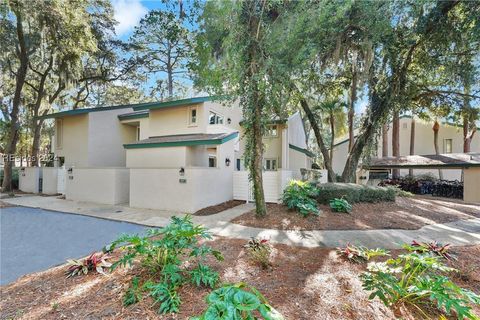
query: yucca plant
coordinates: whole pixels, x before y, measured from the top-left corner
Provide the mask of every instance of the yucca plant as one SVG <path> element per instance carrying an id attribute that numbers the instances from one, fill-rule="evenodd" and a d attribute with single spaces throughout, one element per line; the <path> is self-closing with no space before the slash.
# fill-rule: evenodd
<path id="1" fill-rule="evenodd" d="M 330 199 L 329 205 L 330 203 L 330 208 L 335 212 L 339 212 L 350 213 L 352 209 L 352 205 L 349 204 L 348 201 L 342 198 L 335 198 L 331 200 Z"/>
<path id="2" fill-rule="evenodd" d="M 67 264 L 68 268 L 65 272 L 68 278 L 78 275 L 87 275 L 89 271 L 93 271 L 94 270 L 101 274 L 105 274 L 106 270 L 111 267 L 111 263 L 110 263 L 105 260 L 109 257 L 101 253 L 95 254 L 97 253 L 92 253 L 91 255 L 85 258 L 77 260 L 75 259 L 67 260 Z"/>

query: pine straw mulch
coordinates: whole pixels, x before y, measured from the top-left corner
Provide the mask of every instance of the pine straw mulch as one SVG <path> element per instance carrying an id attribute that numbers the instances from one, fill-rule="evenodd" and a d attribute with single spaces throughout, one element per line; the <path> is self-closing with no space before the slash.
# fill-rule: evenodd
<path id="1" fill-rule="evenodd" d="M 480 206 L 478 205 L 464 203 L 463 201 L 440 198 L 415 196 L 410 198 L 397 197 L 396 202 L 366 203 L 359 203 L 353 204 L 353 211 L 349 214 L 332 212 L 328 205 L 318 205 L 322 212 L 319 217 L 312 215 L 306 218 L 280 204 L 267 204 L 267 217 L 260 219 L 256 218 L 254 209 L 232 220 L 233 223 L 254 227 L 287 230 L 357 230 L 380 229 L 408 229 L 413 230 L 418 229 L 426 225 L 464 220 L 480 217 Z"/>
<path id="2" fill-rule="evenodd" d="M 220 273 L 222 282 L 236 282 L 243 281 L 258 288 L 276 309 L 280 311 L 287 319 L 301 320 L 328 319 L 394 319 L 400 317 L 404 319 L 420 319 L 410 310 L 402 306 L 394 311 L 384 306 L 378 299 L 369 302 L 368 294 L 362 290 L 359 274 L 365 269 L 365 264 L 353 264 L 338 256 L 334 249 L 322 248 L 303 248 L 284 245 L 275 245 L 273 252 L 273 267 L 265 271 L 250 261 L 243 248 L 245 240 L 217 238 L 209 244 L 223 253 L 225 257 L 225 262 L 208 261 Z M 122 307 L 122 298 L 134 274 L 142 276 L 140 268 L 126 269 L 121 268 L 106 277 L 92 272 L 88 275 L 66 279 L 64 275 L 65 266 L 60 266 L 46 271 L 25 276 L 10 285 L 1 287 L 0 319 L 187 319 L 202 312 L 206 306 L 204 300 L 210 290 L 186 284 L 180 291 L 182 303 L 179 314 L 165 315 L 158 315 L 149 297 L 130 307 Z M 462 277 L 454 278 L 458 283 L 480 293 L 480 276 L 477 271 L 480 266 L 480 246 L 452 248 L 462 263 L 458 264 Z"/>
<path id="3" fill-rule="evenodd" d="M 212 215 L 240 205 L 245 203 L 245 201 L 237 200 L 230 200 L 216 205 L 204 208 L 194 213 L 193 215 L 199 216 L 203 216 Z"/>

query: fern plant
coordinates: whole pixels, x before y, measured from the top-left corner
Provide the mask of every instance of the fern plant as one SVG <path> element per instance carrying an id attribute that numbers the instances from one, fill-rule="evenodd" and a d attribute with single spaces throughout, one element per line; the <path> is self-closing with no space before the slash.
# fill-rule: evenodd
<path id="1" fill-rule="evenodd" d="M 300 181 L 296 180 L 292 180 L 285 189 L 283 193 L 282 202 L 290 209 L 294 209 L 298 212 L 305 217 L 311 214 L 318 215 L 320 214 L 318 207 L 317 201 L 315 197 L 318 195 L 318 189 L 313 185 L 307 182 Z"/>
<path id="2" fill-rule="evenodd" d="M 331 200 L 330 201 L 330 208 L 335 212 L 339 212 L 350 213 L 352 209 L 352 205 L 349 204 L 348 201 L 342 198 L 335 198 Z"/>
<path id="3" fill-rule="evenodd" d="M 215 290 L 208 295 L 206 299 L 208 306 L 204 313 L 200 316 L 191 318 L 190 320 L 208 320 L 231 319 L 254 319 L 277 320 L 284 320 L 283 316 L 271 306 L 269 305 L 267 300 L 255 288 L 244 283 L 237 283 L 239 284 L 227 285 Z M 258 312 L 261 316 L 261 319 L 253 315 Z"/>
<path id="4" fill-rule="evenodd" d="M 480 297 L 472 292 L 457 286 L 445 275 L 456 270 L 445 266 L 439 257 L 420 253 L 410 252 L 395 259 L 390 259 L 385 262 L 375 263 L 368 266 L 369 271 L 361 275 L 364 289 L 372 292 L 368 298 L 372 299 L 378 297 L 385 305 L 390 306 L 401 302 L 412 305 L 428 319 L 427 313 L 424 309 L 424 305 L 435 306 L 441 311 L 449 315 L 454 310 L 458 319 L 475 319 L 476 317 L 471 310 L 470 303 L 480 304 Z"/>
<path id="5" fill-rule="evenodd" d="M 146 236 L 134 235 L 123 235 L 111 244 L 107 250 L 113 250 L 118 246 L 122 247 L 123 255 L 112 265 L 112 269 L 122 266 L 131 266 L 135 259 L 139 258 L 142 267 L 146 269 L 153 278 L 145 283 L 140 291 L 138 281 L 133 282 L 123 301 L 126 305 L 138 302 L 141 298 L 141 292 L 144 291 L 154 299 L 156 305 L 159 305 L 159 312 L 164 313 L 178 312 L 181 301 L 178 290 L 183 284 L 189 281 L 198 286 L 208 286 L 213 288 L 218 280 L 218 273 L 202 262 L 208 255 L 212 255 L 218 260 L 223 260 L 222 254 L 208 246 L 199 244 L 199 239 L 210 239 L 211 235 L 201 226 L 193 224 L 191 216 L 180 217 L 172 217 L 170 224 L 163 228 L 149 230 Z M 186 269 L 183 262 L 184 258 L 198 260 L 197 266 L 191 270 Z"/>

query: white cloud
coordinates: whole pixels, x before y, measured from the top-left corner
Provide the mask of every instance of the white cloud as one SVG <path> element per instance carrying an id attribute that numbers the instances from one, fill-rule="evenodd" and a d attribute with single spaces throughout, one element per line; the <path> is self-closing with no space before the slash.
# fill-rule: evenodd
<path id="1" fill-rule="evenodd" d="M 115 28 L 117 35 L 120 36 L 131 31 L 138 23 L 143 16 L 148 12 L 148 9 L 141 4 L 140 0 L 112 0 L 112 4 L 114 9 L 114 16 L 118 23 Z"/>

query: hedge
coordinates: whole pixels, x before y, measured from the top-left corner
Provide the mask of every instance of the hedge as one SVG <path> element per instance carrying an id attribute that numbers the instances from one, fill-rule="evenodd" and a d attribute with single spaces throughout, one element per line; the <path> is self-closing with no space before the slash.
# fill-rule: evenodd
<path id="1" fill-rule="evenodd" d="M 351 183 L 326 183 L 317 185 L 319 192 L 317 198 L 318 202 L 324 204 L 328 204 L 331 199 L 338 198 L 345 198 L 349 203 L 368 202 L 382 202 L 395 201 L 395 189 L 390 187 L 381 187 L 367 186 Z"/>

